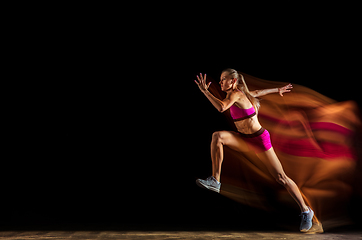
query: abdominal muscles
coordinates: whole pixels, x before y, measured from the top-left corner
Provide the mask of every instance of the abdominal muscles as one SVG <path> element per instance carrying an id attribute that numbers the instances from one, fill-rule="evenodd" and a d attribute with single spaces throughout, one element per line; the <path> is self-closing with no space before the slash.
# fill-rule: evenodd
<path id="1" fill-rule="evenodd" d="M 239 132 L 246 134 L 252 134 L 258 131 L 261 127 L 261 126 L 257 118 L 257 116 L 253 116 L 255 117 L 250 118 L 235 122 L 234 123 Z"/>

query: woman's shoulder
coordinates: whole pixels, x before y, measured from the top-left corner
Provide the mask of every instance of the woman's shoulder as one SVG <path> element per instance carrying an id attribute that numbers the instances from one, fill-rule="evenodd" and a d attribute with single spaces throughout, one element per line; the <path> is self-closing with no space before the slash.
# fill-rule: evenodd
<path id="1" fill-rule="evenodd" d="M 244 94 L 240 91 L 236 90 L 234 90 L 228 93 L 226 98 L 231 99 L 233 99 L 235 101 L 240 101 L 240 99 L 242 99 Z"/>
<path id="2" fill-rule="evenodd" d="M 241 91 L 237 89 L 235 89 L 230 93 L 235 96 L 242 97 L 246 95 Z"/>
<path id="3" fill-rule="evenodd" d="M 247 97 L 242 91 L 238 90 L 233 90 L 232 94 L 236 97 L 238 98 L 238 100 L 243 102 L 243 101 L 247 100 Z"/>
<path id="4" fill-rule="evenodd" d="M 235 90 L 234 89 L 233 94 L 239 98 L 237 99 L 239 100 L 235 101 L 236 105 L 240 108 L 250 108 L 249 106 L 251 105 L 250 101 L 246 98 L 248 97 L 241 91 L 239 90 Z"/>

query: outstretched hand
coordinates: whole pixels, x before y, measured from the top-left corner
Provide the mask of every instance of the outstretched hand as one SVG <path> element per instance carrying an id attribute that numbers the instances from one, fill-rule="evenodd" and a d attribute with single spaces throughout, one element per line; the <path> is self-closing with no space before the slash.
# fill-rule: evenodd
<path id="1" fill-rule="evenodd" d="M 206 75 L 205 73 L 203 77 L 201 73 L 200 74 L 200 78 L 197 74 L 197 77 L 198 81 L 194 80 L 197 85 L 198 85 L 199 89 L 203 92 L 207 91 L 209 87 L 211 84 L 211 83 L 210 81 L 207 85 L 206 82 Z"/>
<path id="2" fill-rule="evenodd" d="M 283 93 L 290 92 L 291 92 L 291 90 L 293 87 L 291 83 L 289 83 L 289 84 L 285 86 L 278 89 L 278 91 L 281 97 L 282 96 L 283 98 Z"/>

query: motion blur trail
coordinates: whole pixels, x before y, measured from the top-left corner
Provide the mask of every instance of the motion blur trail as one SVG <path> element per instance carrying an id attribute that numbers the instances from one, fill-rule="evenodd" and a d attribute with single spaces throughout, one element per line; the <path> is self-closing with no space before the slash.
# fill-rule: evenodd
<path id="1" fill-rule="evenodd" d="M 353 196 L 362 199 L 362 192 L 360 184 L 361 168 L 361 123 L 360 112 L 355 101 L 337 102 L 313 90 L 293 83 L 293 91 L 281 97 L 277 94 L 269 94 L 262 98 L 259 113 L 259 122 L 270 132 L 272 144 L 280 160 L 287 175 L 297 183 L 307 204 L 311 206 L 315 213 L 314 224 L 322 223 L 325 229 L 350 223 L 350 204 Z M 220 193 L 241 203 L 273 212 L 280 210 L 280 206 L 287 206 L 298 209 L 297 205 L 284 188 L 276 182 L 269 173 L 265 164 L 252 151 L 242 154 L 225 147 L 225 159 L 221 178 L 222 186 Z M 267 81 L 242 73 L 250 90 L 264 89 L 285 86 L 285 82 Z M 214 80 L 209 89 L 216 97 L 225 98 L 215 81 Z M 225 115 L 233 128 L 235 128 L 228 110 Z"/>

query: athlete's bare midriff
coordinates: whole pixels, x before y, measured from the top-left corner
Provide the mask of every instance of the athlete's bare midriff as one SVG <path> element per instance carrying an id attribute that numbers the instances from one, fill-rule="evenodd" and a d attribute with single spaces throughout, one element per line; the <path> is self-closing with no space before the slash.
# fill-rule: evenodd
<path id="1" fill-rule="evenodd" d="M 235 122 L 234 123 L 237 129 L 240 133 L 248 134 L 252 134 L 258 131 L 261 127 L 261 126 L 258 120 L 257 115 L 254 116 L 250 118 Z"/>

